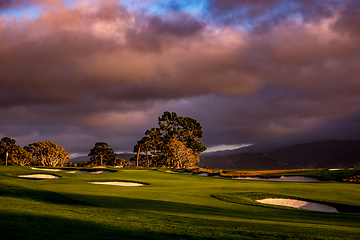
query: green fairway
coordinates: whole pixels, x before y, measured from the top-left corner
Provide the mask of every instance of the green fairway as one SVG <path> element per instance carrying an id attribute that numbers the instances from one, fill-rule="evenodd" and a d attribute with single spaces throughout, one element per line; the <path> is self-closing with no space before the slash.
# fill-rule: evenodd
<path id="1" fill-rule="evenodd" d="M 266 239 L 358 239 L 360 234 L 360 189 L 358 184 L 341 182 L 298 183 L 294 182 L 274 182 L 233 180 L 165 172 L 165 169 L 120 169 L 116 172 L 97 174 L 81 174 L 62 172 L 50 172 L 34 170 L 28 167 L 8 166 L 0 166 L 0 223 L 1 239 Z M 258 196 L 268 196 L 288 196 L 300 199 L 308 199 L 318 202 L 333 204 L 340 207 L 340 213 L 327 213 L 264 205 L 251 201 Z M 129 187 L 88 184 L 94 181 L 131 181 L 148 184 L 143 186 Z M 41 174 L 45 173 L 60 176 L 60 179 L 47 179 L 39 180 L 18 178 L 18 175 Z"/>

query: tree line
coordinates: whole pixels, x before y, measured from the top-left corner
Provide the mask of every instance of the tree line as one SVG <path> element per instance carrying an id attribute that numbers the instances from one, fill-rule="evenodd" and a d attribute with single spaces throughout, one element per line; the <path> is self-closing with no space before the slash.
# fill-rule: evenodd
<path id="1" fill-rule="evenodd" d="M 199 155 L 207 149 L 200 141 L 203 135 L 201 124 L 194 119 L 187 117 L 182 117 L 173 112 L 165 112 L 162 116 L 158 118 L 158 127 L 146 131 L 144 136 L 134 147 L 134 153 L 136 153 L 132 159 L 133 162 L 136 162 L 136 166 L 151 167 L 190 168 L 198 167 L 199 161 Z M 0 142 L 0 164 L 15 164 L 23 166 L 32 166 L 36 165 L 54 167 L 58 167 L 71 166 L 70 157 L 70 153 L 66 151 L 60 146 L 50 141 L 41 141 L 30 144 L 24 147 L 18 146 L 15 140 L 8 137 L 3 137 Z M 131 167 L 130 163 L 123 159 L 118 158 L 113 149 L 106 142 L 97 142 L 88 155 L 90 158 L 90 162 L 84 162 L 77 164 L 80 166 L 116 166 Z"/>
<path id="2" fill-rule="evenodd" d="M 23 148 L 17 145 L 15 140 L 8 137 L 3 137 L 0 142 L 0 160 L 2 164 L 15 164 L 23 166 L 30 166 L 37 165 L 55 167 L 59 166 L 63 167 L 70 159 L 70 153 L 65 151 L 62 147 L 50 141 L 41 141 L 30 144 L 24 147 Z"/>

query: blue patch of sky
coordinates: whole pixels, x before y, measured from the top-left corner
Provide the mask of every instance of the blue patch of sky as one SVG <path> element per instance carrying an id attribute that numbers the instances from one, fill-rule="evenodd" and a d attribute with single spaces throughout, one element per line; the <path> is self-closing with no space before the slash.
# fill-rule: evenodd
<path id="1" fill-rule="evenodd" d="M 80 1 L 78 0 L 62 0 L 66 3 L 64 4 L 71 5 L 75 2 Z"/>
<path id="2" fill-rule="evenodd" d="M 5 15 L 10 17 L 14 17 L 18 19 L 24 17 L 26 17 L 33 20 L 37 19 L 40 15 L 41 6 L 33 5 L 26 5 L 24 6 L 19 6 L 12 8 L 4 9 L 0 11 L 0 16 Z M 64 1 L 67 6 L 71 6 L 71 5 L 80 0 L 64 0 Z"/>
<path id="3" fill-rule="evenodd" d="M 138 10 L 149 14 L 162 15 L 166 14 L 170 11 L 180 11 L 192 13 L 199 13 L 203 12 L 208 1 L 204 0 L 171 0 L 173 1 L 165 0 L 142 1 L 136 0 L 123 0 L 122 3 L 125 7 L 128 7 L 136 11 Z"/>
<path id="4" fill-rule="evenodd" d="M 39 9 L 37 6 L 28 6 L 30 7 L 18 8 L 11 8 L 0 11 L 0 15 L 5 15 L 10 17 L 14 17 L 18 19 L 24 17 L 26 17 L 30 19 L 36 19 L 38 18 L 40 14 Z"/>

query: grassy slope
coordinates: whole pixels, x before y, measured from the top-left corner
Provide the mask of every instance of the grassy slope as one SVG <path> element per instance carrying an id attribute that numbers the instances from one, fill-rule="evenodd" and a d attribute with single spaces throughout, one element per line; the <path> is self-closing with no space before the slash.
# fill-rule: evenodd
<path id="1" fill-rule="evenodd" d="M 16 178 L 19 174 L 46 173 L 23 167 L 8 167 L 0 166 L 0 225 L 1 239 L 111 239 L 257 239 L 261 238 L 276 239 L 301 238 L 308 239 L 356 239 L 360 233 L 360 214 L 339 214 L 304 211 L 287 208 L 266 207 L 232 203 L 215 199 L 211 195 L 247 192 L 257 192 L 286 195 L 320 201 L 341 203 L 360 207 L 360 190 L 357 184 L 332 182 L 306 183 L 268 182 L 244 181 L 166 173 L 159 170 L 119 170 L 119 172 L 96 175 L 59 173 L 55 174 L 63 177 L 58 180 L 33 180 Z M 131 180 L 151 184 L 143 187 L 127 187 L 92 185 L 86 182 L 100 180 Z"/>

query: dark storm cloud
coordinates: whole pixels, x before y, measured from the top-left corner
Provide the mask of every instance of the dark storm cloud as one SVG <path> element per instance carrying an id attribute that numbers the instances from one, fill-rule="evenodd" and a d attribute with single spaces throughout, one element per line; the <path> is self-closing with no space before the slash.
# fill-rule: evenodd
<path id="1" fill-rule="evenodd" d="M 241 24 L 248 27 L 258 27 L 263 31 L 275 25 L 273 24 L 278 24 L 290 17 L 298 17 L 306 21 L 318 21 L 324 18 L 333 16 L 337 9 L 347 3 L 353 1 L 323 0 L 269 0 L 265 1 L 259 0 L 244 0 L 240 1 L 236 0 L 230 0 L 226 1 L 218 0 L 209 0 L 207 6 L 209 17 L 215 22 L 227 24 Z M 258 32 L 259 28 L 255 28 Z"/>
<path id="2" fill-rule="evenodd" d="M 198 20 L 186 14 L 180 14 L 173 15 L 167 18 L 162 18 L 158 16 L 152 16 L 148 18 L 141 19 L 136 23 L 136 27 L 128 29 L 126 34 L 126 38 L 128 46 L 140 51 L 151 52 L 156 52 L 161 51 L 164 47 L 168 47 L 172 44 L 178 40 L 190 39 L 195 36 L 196 38 L 205 27 L 205 23 Z"/>
<path id="3" fill-rule="evenodd" d="M 39 140 L 53 140 L 71 151 L 83 152 L 97 141 L 108 141 L 116 151 L 131 150 L 136 141 L 141 138 L 146 130 L 157 125 L 157 118 L 165 111 L 174 111 L 181 115 L 195 118 L 203 125 L 205 145 L 249 143 L 303 139 L 316 139 L 320 136 L 352 138 L 358 126 L 348 120 L 358 115 L 360 103 L 360 85 L 359 4 L 354 1 L 209 1 L 210 15 L 215 17 L 211 21 L 202 15 L 182 11 L 180 6 L 165 14 L 144 14 L 125 7 L 114 0 L 102 1 L 83 1 L 71 8 L 61 4 L 55 9 L 42 11 L 36 20 L 26 19 L 16 20 L 0 15 L 0 115 L 0 134 L 12 136 L 25 144 Z M 228 21 L 226 26 L 215 23 L 220 19 Z M 241 20 L 245 25 L 239 28 Z"/>
<path id="4" fill-rule="evenodd" d="M 359 26 L 360 18 L 360 2 L 351 2 L 351 3 L 347 5 L 345 9 L 341 14 L 340 16 L 334 24 L 333 27 L 334 30 L 350 36 L 351 37 L 360 38 L 360 24 Z"/>

